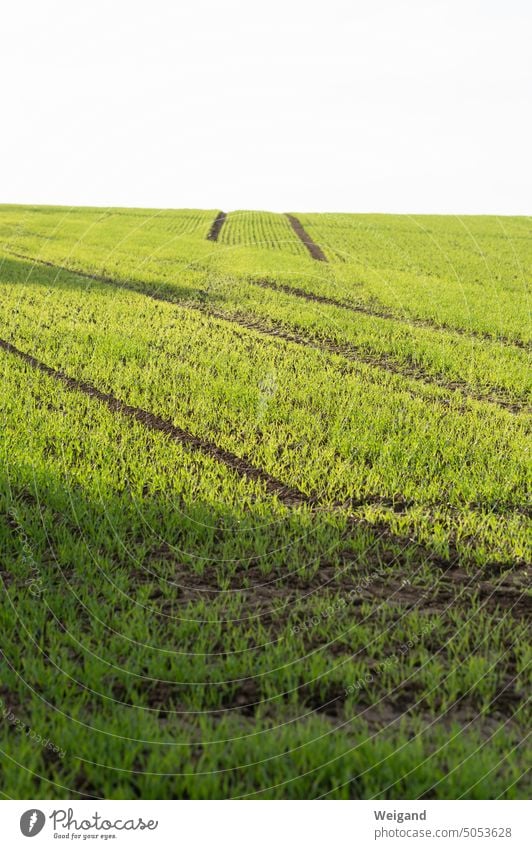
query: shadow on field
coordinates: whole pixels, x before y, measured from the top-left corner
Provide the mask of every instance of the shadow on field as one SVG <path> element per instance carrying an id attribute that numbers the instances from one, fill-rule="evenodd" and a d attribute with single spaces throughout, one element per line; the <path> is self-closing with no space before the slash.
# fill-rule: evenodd
<path id="1" fill-rule="evenodd" d="M 47 260 L 43 259 L 38 262 L 3 254 L 0 247 L 0 283 L 14 286 L 27 284 L 40 285 L 48 289 L 55 287 L 63 290 L 86 291 L 91 288 L 107 293 L 135 291 L 156 297 L 160 295 L 163 300 L 171 299 L 177 302 L 192 298 L 202 299 L 205 295 L 199 274 L 195 275 L 198 279 L 198 285 L 183 286 L 158 280 L 149 283 L 142 278 L 136 279 L 135 275 L 124 280 L 122 286 L 119 278 L 111 278 L 106 282 L 100 278 L 106 276 L 106 272 L 96 268 L 92 277 L 91 272 L 61 267 L 61 260 L 51 262 L 46 266 Z M 69 260 L 67 256 L 64 260 L 67 264 Z"/>
<path id="2" fill-rule="evenodd" d="M 482 727 L 498 735 L 484 754 L 483 771 L 496 767 L 518 732 L 499 717 L 519 710 L 521 695 L 505 686 L 506 701 L 492 719 L 470 725 L 478 710 L 477 701 L 461 704 L 454 723 L 463 715 L 468 732 L 455 738 L 423 701 L 442 672 L 441 635 L 431 630 L 419 641 L 422 620 L 416 611 L 401 627 L 401 642 L 411 633 L 416 644 L 407 661 L 415 672 L 429 658 L 430 670 L 415 686 L 405 687 L 401 660 L 368 690 L 366 685 L 346 701 L 345 692 L 364 668 L 356 658 L 357 646 L 375 662 L 393 656 L 393 633 L 402 619 L 393 603 L 379 614 L 362 599 L 374 579 L 389 580 L 392 598 L 396 568 L 415 568 L 415 553 L 401 554 L 365 531 L 345 527 L 337 517 L 287 510 L 260 502 L 243 507 L 183 501 L 179 496 L 149 490 L 139 480 L 119 494 L 95 490 L 92 497 L 49 469 L 9 467 L 0 477 L 2 578 L 4 583 L 2 654 L 5 662 L 0 693 L 2 716 L 0 770 L 6 792 L 41 798 L 71 795 L 117 798 L 217 797 L 260 790 L 299 775 L 296 765 L 304 757 L 308 769 L 319 771 L 284 793 L 295 798 L 331 790 L 345 780 L 347 796 L 405 795 L 402 776 L 417 769 L 417 795 L 430 794 L 435 770 L 422 767 L 434 750 L 446 746 L 441 758 L 458 762 L 482 743 Z M 396 676 L 397 702 L 387 696 L 389 675 Z M 459 770 L 458 786 L 464 789 L 472 776 Z M 426 736 L 408 744 L 413 732 L 427 726 Z M 325 654 L 312 647 L 333 640 Z M 333 772 L 326 767 L 332 757 L 341 759 Z M 490 787 L 508 779 L 491 774 Z M 360 756 L 343 756 L 355 745 Z M 366 776 L 360 783 L 353 778 L 358 769 Z"/>

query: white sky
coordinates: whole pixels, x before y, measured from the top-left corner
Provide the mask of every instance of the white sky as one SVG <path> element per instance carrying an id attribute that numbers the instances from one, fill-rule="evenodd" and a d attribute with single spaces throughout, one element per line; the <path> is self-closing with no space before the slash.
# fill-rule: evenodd
<path id="1" fill-rule="evenodd" d="M 0 202 L 13 202 L 237 209 L 532 214 L 532 109 L 532 4 L 526 0 L 262 0 L 148 0 L 14 0 L 3 4 L 0 28 L 1 131 L 0 136 Z"/>

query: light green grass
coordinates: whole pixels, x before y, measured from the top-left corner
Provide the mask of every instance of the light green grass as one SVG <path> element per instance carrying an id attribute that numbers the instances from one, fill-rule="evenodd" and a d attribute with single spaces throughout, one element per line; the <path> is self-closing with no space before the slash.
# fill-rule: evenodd
<path id="1" fill-rule="evenodd" d="M 0 208 L 0 337 L 55 368 L 147 410 L 232 453 L 317 500 L 314 506 L 290 504 L 196 448 L 185 447 L 0 351 L 2 448 L 0 539 L 3 578 L 0 791 L 14 798 L 59 798 L 82 795 L 116 798 L 354 798 L 520 798 L 528 795 L 526 735 L 530 664 L 525 614 L 529 541 L 526 513 L 529 478 L 527 414 L 499 409 L 491 397 L 498 393 L 524 407 L 528 398 L 526 351 L 515 346 L 342 310 L 252 285 L 250 277 L 336 292 L 348 264 L 335 259 L 320 277 L 311 258 L 282 244 L 283 218 L 257 213 L 228 217 L 225 244 L 206 240 L 214 211 L 86 210 Z M 316 342 L 332 339 L 403 365 L 423 365 L 426 382 L 238 325 L 250 317 L 266 329 L 293 330 Z M 500 260 L 504 332 L 524 339 L 526 324 L 513 318 L 521 294 L 504 276 L 512 264 L 486 221 L 486 238 L 493 238 L 492 264 Z M 137 287 L 134 292 L 13 257 L 11 250 L 114 278 Z M 310 233 L 340 231 L 344 217 L 300 216 Z M 398 513 L 385 504 L 350 505 L 374 497 L 407 499 Z M 443 241 L 458 239 L 456 221 L 434 220 Z M 448 310 L 442 293 L 439 317 L 460 328 L 466 314 Z M 409 240 L 409 251 L 429 273 L 431 252 Z M 381 219 L 396 240 L 404 239 L 404 218 Z M 486 397 L 470 399 L 437 381 L 444 377 Z M 383 264 L 406 273 L 392 248 Z M 162 292 L 176 304 L 152 300 L 146 292 Z M 447 280 L 440 258 L 434 254 L 434 272 Z M 37 734 L 60 749 L 59 755 L 36 741 Z M 502 327 L 494 319 L 486 332 L 496 337 Z M 427 315 L 421 299 L 412 314 Z M 252 244 L 271 233 L 269 246 Z M 513 233 L 526 231 L 516 218 Z"/>

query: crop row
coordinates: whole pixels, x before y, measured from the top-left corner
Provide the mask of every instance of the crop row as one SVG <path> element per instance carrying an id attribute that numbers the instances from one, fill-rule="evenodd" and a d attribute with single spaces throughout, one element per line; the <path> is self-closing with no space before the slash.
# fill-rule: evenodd
<path id="1" fill-rule="evenodd" d="M 239 796 L 297 798 L 527 797 L 526 695 L 530 688 L 530 657 L 526 629 L 530 609 L 525 562 L 530 560 L 526 521 L 528 421 L 521 411 L 527 399 L 526 351 L 480 338 L 482 333 L 524 336 L 511 317 L 521 294 L 505 273 L 506 254 L 501 249 L 499 313 L 472 319 L 452 302 L 458 289 L 435 258 L 440 302 L 432 313 L 422 297 L 404 310 L 372 298 L 372 282 L 353 287 L 355 265 L 318 262 L 282 247 L 277 218 L 253 214 L 230 246 L 205 239 L 216 211 L 82 210 L 4 207 L 0 212 L 0 236 L 8 249 L 56 263 L 52 268 L 5 253 L 0 256 L 0 346 L 2 454 L 0 469 L 0 575 L 3 585 L 0 780 L 4 794 L 17 798 L 217 798 Z M 404 217 L 388 220 L 394 239 L 402 233 L 420 267 L 402 267 L 392 248 L 382 263 L 414 290 L 431 270 Z M 466 334 L 407 322 L 422 317 L 455 322 Z M 352 303 L 360 311 L 304 298 L 305 291 Z M 447 250 L 461 252 L 465 244 L 448 220 Z M 61 270 L 62 265 L 110 277 L 113 284 Z M 62 748 L 59 757 L 35 742 L 35 733 Z M 257 248 L 261 227 L 274 241 Z M 330 353 L 335 344 L 349 347 L 349 356 Z M 496 405 L 508 399 L 517 406 L 512 413 Z M 523 222 L 506 222 L 517 238 Z M 313 237 L 314 216 L 301 218 Z M 494 225 L 486 222 L 486 240 L 495 239 Z"/>
<path id="2" fill-rule="evenodd" d="M 439 402 L 443 391 L 422 385 L 412 394 L 410 381 L 364 364 L 346 363 L 342 358 L 280 342 L 184 308 L 111 289 L 104 284 L 74 278 L 55 280 L 52 273 L 40 269 L 25 286 L 3 284 L 0 313 L 1 335 L 48 363 L 119 397 L 127 403 L 147 409 L 255 464 L 280 480 L 328 503 L 382 497 L 392 499 L 398 495 L 417 506 L 404 515 L 388 514 L 385 520 L 408 535 L 412 522 L 420 538 L 435 537 L 444 547 L 454 534 L 467 540 L 475 536 L 480 557 L 501 550 L 520 558 L 524 555 L 524 526 L 517 510 L 526 502 L 527 466 L 523 453 L 527 438 L 527 421 L 486 405 L 458 406 L 451 396 L 444 408 Z"/>
<path id="3" fill-rule="evenodd" d="M 104 212 L 88 214 L 64 211 L 45 215 L 23 209 L 0 214 L 0 233 L 7 247 L 62 263 L 77 263 L 89 269 L 155 281 L 172 281 L 178 287 L 185 278 L 235 276 L 239 279 L 264 276 L 307 291 L 402 319 L 422 320 L 436 326 L 455 327 L 473 337 L 486 335 L 523 344 L 531 338 L 526 283 L 531 261 L 529 242 L 524 236 L 522 219 L 508 219 L 490 226 L 481 219 L 467 219 L 472 236 L 457 222 L 455 231 L 445 218 L 434 235 L 408 218 L 369 216 L 299 216 L 312 237 L 326 249 L 329 230 L 346 234 L 345 238 L 357 240 L 357 248 L 346 263 L 316 263 L 310 258 L 304 245 L 297 239 L 285 217 L 262 213 L 230 213 L 219 237 L 230 240 L 230 251 L 205 239 L 216 212 L 201 213 L 201 227 L 190 232 L 172 232 L 173 222 L 193 213 L 167 213 L 142 216 Z M 258 232 L 238 237 L 238 227 L 252 227 Z M 336 226 L 337 219 L 347 223 Z"/>
<path id="4" fill-rule="evenodd" d="M 512 348 L 487 339 L 471 339 L 449 331 L 441 331 L 380 317 L 364 311 L 356 313 L 339 303 L 321 303 L 318 296 L 303 296 L 301 290 L 295 288 L 293 297 L 291 286 L 260 280 L 251 283 L 220 276 L 208 278 L 194 270 L 179 275 L 180 285 L 161 282 L 165 273 L 163 264 L 158 264 L 159 275 L 149 275 L 145 266 L 141 270 L 146 279 L 136 280 L 127 275 L 128 267 L 121 264 L 111 270 L 111 281 L 176 301 L 184 298 L 204 309 L 214 308 L 219 312 L 221 303 L 227 316 L 245 316 L 262 324 L 265 332 L 276 332 L 281 327 L 300 336 L 303 344 L 322 345 L 325 350 L 337 349 L 344 350 L 349 358 L 379 365 L 383 368 L 462 392 L 471 396 L 507 406 L 525 407 L 530 396 L 529 358 L 526 351 Z M 30 278 L 34 272 L 34 261 L 9 254 L 3 260 L 4 273 L 12 279 L 22 282 Z M 64 273 L 66 266 L 55 266 L 56 274 Z"/>
<path id="5" fill-rule="evenodd" d="M 295 234 L 285 215 L 266 212 L 244 211 L 235 211 L 228 215 L 220 235 L 219 241 L 225 245 L 274 250 L 294 255 L 305 256 L 306 250 Z"/>
<path id="6" fill-rule="evenodd" d="M 525 218 L 513 218 L 413 216 L 304 215 L 299 216 L 307 231 L 329 254 L 342 260 L 336 271 L 338 289 L 345 289 L 346 294 L 368 300 L 374 299 L 397 312 L 502 336 L 530 341 L 530 311 L 528 287 L 532 256 L 529 226 Z"/>

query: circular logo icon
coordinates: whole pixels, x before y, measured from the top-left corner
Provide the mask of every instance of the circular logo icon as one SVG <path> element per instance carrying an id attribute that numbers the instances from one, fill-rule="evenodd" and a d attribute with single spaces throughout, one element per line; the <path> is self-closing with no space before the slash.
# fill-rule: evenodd
<path id="1" fill-rule="evenodd" d="M 20 819 L 20 828 L 23 835 L 27 837 L 32 837 L 40 833 L 45 823 L 45 816 L 43 812 L 37 809 L 30 809 L 23 813 Z"/>

